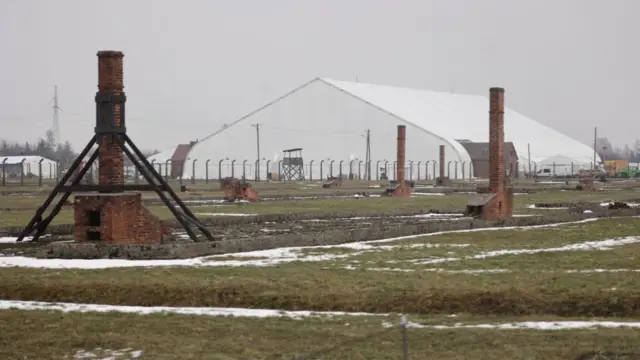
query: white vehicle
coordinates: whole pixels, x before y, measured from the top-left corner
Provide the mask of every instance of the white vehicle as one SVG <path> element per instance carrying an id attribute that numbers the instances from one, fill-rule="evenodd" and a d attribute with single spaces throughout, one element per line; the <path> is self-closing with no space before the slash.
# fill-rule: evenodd
<path id="1" fill-rule="evenodd" d="M 552 169 L 548 168 L 544 168 L 538 170 L 535 175 L 537 177 L 549 177 L 553 176 Z"/>

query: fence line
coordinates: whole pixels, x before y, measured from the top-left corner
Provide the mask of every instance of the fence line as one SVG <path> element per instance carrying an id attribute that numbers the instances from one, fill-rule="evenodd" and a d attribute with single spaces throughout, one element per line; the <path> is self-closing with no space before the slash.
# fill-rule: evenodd
<path id="1" fill-rule="evenodd" d="M 396 180 L 396 161 L 378 160 L 367 162 L 360 160 L 312 160 L 305 164 L 300 165 L 301 170 L 295 172 L 281 160 L 277 161 L 241 161 L 225 158 L 214 161 L 210 159 L 203 160 L 193 159 L 181 163 L 168 160 L 164 162 L 151 161 L 152 166 L 166 179 L 175 179 L 191 181 L 202 180 L 209 181 L 228 177 L 243 178 L 254 182 L 267 179 L 280 180 L 299 180 L 299 176 L 290 176 L 301 174 L 304 180 L 322 180 L 332 177 L 338 177 L 347 180 Z M 0 163 L 0 169 L 2 173 L 2 184 L 19 182 L 24 185 L 25 180 L 37 179 L 40 184 L 43 179 L 59 179 L 63 172 L 57 163 L 41 164 L 24 163 L 10 164 Z M 594 169 L 592 164 L 555 164 L 541 165 L 532 162 L 530 169 L 528 163 L 518 163 L 511 169 L 506 169 L 507 173 L 513 177 L 569 177 L 578 175 L 581 171 Z M 488 175 L 488 161 L 476 161 L 471 162 L 459 161 L 447 161 L 444 167 L 445 175 L 453 180 L 464 180 L 480 177 L 485 179 Z M 439 176 L 440 163 L 436 160 L 424 160 L 418 161 L 408 160 L 405 167 L 405 180 L 432 180 Z M 125 169 L 125 178 L 137 181 L 141 178 L 136 168 L 129 164 Z M 97 177 L 98 165 L 94 164 L 88 176 Z"/>

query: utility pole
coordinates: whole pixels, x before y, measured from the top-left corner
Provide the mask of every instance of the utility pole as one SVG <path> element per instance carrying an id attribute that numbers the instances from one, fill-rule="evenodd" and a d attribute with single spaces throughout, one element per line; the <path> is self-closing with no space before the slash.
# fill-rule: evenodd
<path id="1" fill-rule="evenodd" d="M 366 145 L 365 166 L 365 177 L 369 182 L 371 179 L 371 158 L 370 137 L 370 133 L 371 133 L 370 129 L 366 129 Z"/>
<path id="2" fill-rule="evenodd" d="M 592 171 L 594 171 L 596 170 L 597 152 L 597 127 L 594 128 L 594 132 L 593 155 L 593 162 Z"/>
<path id="3" fill-rule="evenodd" d="M 60 111 L 58 96 L 57 85 L 54 86 L 53 109 L 53 126 L 52 130 L 55 138 L 54 145 L 57 145 L 56 146 L 61 143 L 60 135 L 59 120 L 59 109 Z"/>
<path id="4" fill-rule="evenodd" d="M 528 156 L 527 154 L 528 160 L 528 168 L 529 178 L 533 178 L 533 174 L 531 172 L 531 156 L 530 147 L 530 143 L 528 143 Z"/>
<path id="5" fill-rule="evenodd" d="M 251 125 L 256 128 L 256 134 L 257 154 L 257 160 L 255 174 L 256 181 L 260 181 L 260 162 L 261 158 L 260 153 L 260 133 L 259 131 L 260 127 L 260 123 L 255 123 L 257 124 Z"/>

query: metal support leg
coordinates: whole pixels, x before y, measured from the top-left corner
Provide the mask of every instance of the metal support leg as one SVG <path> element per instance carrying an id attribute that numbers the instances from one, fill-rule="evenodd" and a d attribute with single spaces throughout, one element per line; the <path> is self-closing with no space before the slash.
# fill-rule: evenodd
<path id="1" fill-rule="evenodd" d="M 65 192 L 51 211 L 50 214 L 36 225 L 36 232 L 33 237 L 33 242 L 35 242 L 39 239 L 51 222 L 58 214 L 68 199 L 71 195 L 71 192 Z M 90 169 L 92 165 L 98 157 L 99 152 L 96 149 L 82 169 L 78 172 L 78 176 L 72 181 L 72 185 L 78 185 L 81 180 Z"/>
<path id="2" fill-rule="evenodd" d="M 169 185 L 162 181 L 162 177 L 158 174 L 141 152 L 135 145 L 131 139 L 125 134 L 123 134 L 124 140 L 131 148 L 138 157 L 138 158 L 146 168 L 150 169 L 150 175 L 156 178 L 160 184 L 165 184 L 166 190 L 172 198 L 184 212 L 188 216 L 195 220 L 199 225 L 198 227 L 201 231 L 209 240 L 214 241 L 213 236 L 205 226 L 197 220 L 197 218 L 191 211 L 177 195 Z M 122 144 L 120 145 L 126 150 L 126 145 Z"/>
<path id="3" fill-rule="evenodd" d="M 83 158 L 87 155 L 91 148 L 96 142 L 96 136 L 94 135 L 77 158 L 74 161 L 68 171 L 52 191 L 41 207 L 36 212 L 36 213 L 18 237 L 17 242 L 21 241 L 34 230 L 34 226 L 42 221 L 42 216 L 48 207 L 53 201 L 60 191 L 63 185 L 69 180 L 72 175 L 80 165 Z"/>
<path id="4" fill-rule="evenodd" d="M 163 191 L 170 187 L 166 183 L 160 182 L 160 186 L 156 186 L 156 192 L 161 199 L 165 204 L 193 241 L 198 241 L 197 236 L 183 217 L 171 203 L 163 192 Z M 120 134 L 114 134 L 114 139 L 120 146 L 126 155 L 132 162 L 145 178 L 149 184 L 157 185 L 150 175 L 152 169 L 146 169 L 144 167 L 127 147 L 123 138 L 126 135 Z M 156 172 L 154 168 L 152 172 Z"/>

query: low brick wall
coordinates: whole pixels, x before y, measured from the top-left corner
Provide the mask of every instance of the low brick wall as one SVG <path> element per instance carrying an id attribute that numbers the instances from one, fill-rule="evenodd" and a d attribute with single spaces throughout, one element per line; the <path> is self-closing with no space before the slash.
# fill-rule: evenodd
<path id="1" fill-rule="evenodd" d="M 242 216 L 198 216 L 198 219 L 204 224 L 211 227 L 224 227 L 232 225 L 272 223 L 287 223 L 296 221 L 316 219 L 320 220 L 324 220 L 359 217 L 385 217 L 406 216 L 419 215 L 421 212 L 411 211 L 400 212 L 394 211 L 388 211 L 384 212 L 337 212 L 329 213 L 325 212 L 311 213 L 277 214 L 265 214 Z M 72 235 L 75 227 L 71 224 L 48 225 L 46 233 L 58 235 Z M 18 236 L 24 227 L 9 227 L 7 228 L 0 228 L 0 236 Z M 172 228 L 181 228 L 181 225 L 173 218 L 163 220 L 163 223 Z M 435 210 L 430 210 L 423 213 L 446 214 L 460 214 L 460 212 L 446 212 Z"/>
<path id="2" fill-rule="evenodd" d="M 326 231 L 322 233 L 306 234 L 288 234 L 273 236 L 263 236 L 245 240 L 237 240 L 214 242 L 131 245 L 85 244 L 65 243 L 52 243 L 42 248 L 37 256 L 43 258 L 72 258 L 93 259 L 116 258 L 137 260 L 148 259 L 180 259 L 219 254 L 228 254 L 240 252 L 263 250 L 284 247 L 289 247 L 323 245 L 332 245 L 355 242 L 431 233 L 443 231 L 493 227 L 526 226 L 549 224 L 575 221 L 592 218 L 619 216 L 635 216 L 640 215 L 640 209 L 625 209 L 583 214 L 565 213 L 552 216 L 536 216 L 514 217 L 499 221 L 468 220 L 452 221 L 438 221 L 428 222 L 418 225 L 393 226 L 385 227 L 375 225 L 371 227 L 347 231 L 341 230 Z"/>

